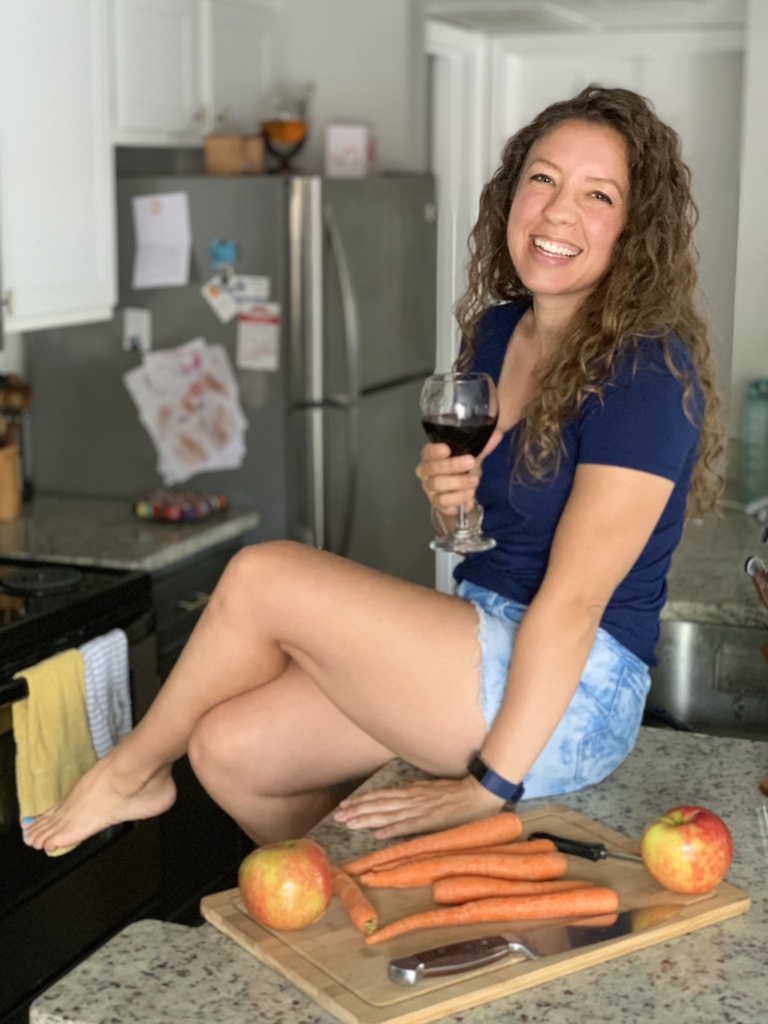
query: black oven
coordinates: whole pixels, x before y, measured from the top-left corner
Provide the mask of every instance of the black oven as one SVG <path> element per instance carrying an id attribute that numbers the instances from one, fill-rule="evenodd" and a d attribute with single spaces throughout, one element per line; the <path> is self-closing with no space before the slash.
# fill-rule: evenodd
<path id="1" fill-rule="evenodd" d="M 117 826 L 94 836 L 66 855 L 52 858 L 25 846 L 21 838 L 15 780 L 11 703 L 26 696 L 26 684 L 12 676 L 60 651 L 77 646 L 118 626 L 128 635 L 131 690 L 135 722 L 145 711 L 158 689 L 156 641 L 150 576 L 140 572 L 79 566 L 48 566 L 0 557 L 0 1023 L 26 1022 L 28 1002 L 54 979 L 125 924 L 138 917 L 159 916 L 162 910 L 160 821 L 154 820 Z M 50 585 L 45 582 L 45 568 L 53 569 Z"/>

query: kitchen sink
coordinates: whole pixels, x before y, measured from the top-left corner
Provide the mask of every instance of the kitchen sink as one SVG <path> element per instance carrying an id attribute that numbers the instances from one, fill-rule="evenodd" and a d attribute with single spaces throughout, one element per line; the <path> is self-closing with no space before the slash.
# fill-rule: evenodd
<path id="1" fill-rule="evenodd" d="M 694 731 L 708 734 L 768 741 L 768 663 L 761 650 L 761 645 L 768 645 L 768 629 L 722 626 L 682 621 L 662 621 L 656 653 L 660 663 L 651 670 L 652 685 L 647 699 L 645 724 L 656 725 L 685 723 Z"/>

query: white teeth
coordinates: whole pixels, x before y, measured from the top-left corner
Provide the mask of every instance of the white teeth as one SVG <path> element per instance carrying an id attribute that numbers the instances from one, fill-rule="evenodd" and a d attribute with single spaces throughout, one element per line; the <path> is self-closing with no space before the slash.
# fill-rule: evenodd
<path id="1" fill-rule="evenodd" d="M 571 257 L 576 256 L 580 250 L 572 248 L 543 239 L 534 238 L 533 241 L 535 246 L 546 253 L 560 256 Z"/>

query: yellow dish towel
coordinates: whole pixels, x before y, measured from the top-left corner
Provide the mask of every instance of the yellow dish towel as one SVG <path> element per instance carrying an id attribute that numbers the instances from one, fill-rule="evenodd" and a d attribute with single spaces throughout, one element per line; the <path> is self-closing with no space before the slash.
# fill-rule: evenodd
<path id="1" fill-rule="evenodd" d="M 13 726 L 16 745 L 16 773 L 18 797 L 22 819 L 39 815 L 66 796 L 81 776 L 97 762 L 89 730 L 85 694 L 84 660 L 79 651 L 73 648 L 16 674 L 27 679 L 29 697 L 13 704 Z M 59 856 L 74 848 L 70 846 L 56 850 L 48 855 Z"/>

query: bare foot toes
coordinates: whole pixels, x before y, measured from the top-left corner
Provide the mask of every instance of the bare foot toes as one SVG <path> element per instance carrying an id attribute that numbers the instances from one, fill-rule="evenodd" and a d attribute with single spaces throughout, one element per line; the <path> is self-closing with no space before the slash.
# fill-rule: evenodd
<path id="1" fill-rule="evenodd" d="M 140 781 L 116 773 L 111 757 L 107 755 L 83 776 L 64 799 L 33 819 L 23 819 L 24 842 L 38 850 L 51 851 L 78 843 L 113 824 L 157 816 L 167 810 L 175 801 L 176 789 L 169 766 L 164 766 L 146 780 Z"/>

